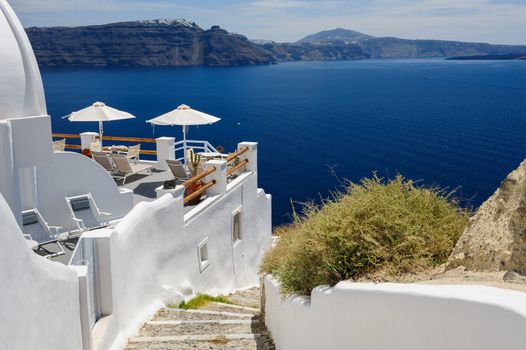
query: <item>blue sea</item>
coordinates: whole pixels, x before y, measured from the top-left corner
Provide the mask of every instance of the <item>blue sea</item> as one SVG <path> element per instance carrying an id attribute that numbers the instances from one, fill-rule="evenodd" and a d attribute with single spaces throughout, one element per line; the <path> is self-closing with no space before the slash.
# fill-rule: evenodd
<path id="1" fill-rule="evenodd" d="M 168 111 L 183 103 L 222 118 L 218 124 L 190 128 L 189 139 L 207 139 L 214 145 L 221 145 L 232 151 L 240 141 L 259 141 L 259 185 L 273 195 L 273 225 L 290 222 L 292 202 L 318 201 L 340 187 L 343 179 L 357 181 L 377 171 L 379 175 L 391 177 L 399 173 L 424 185 L 457 188 L 463 205 L 476 208 L 495 191 L 501 180 L 526 157 L 526 61 L 447 61 L 439 59 L 415 60 L 373 60 L 338 62 L 309 62 L 285 63 L 269 66 L 212 68 L 204 67 L 72 69 L 68 70 L 43 70 L 43 76 L 49 113 L 52 117 L 54 132 L 73 133 L 98 130 L 95 123 L 72 123 L 60 117 L 98 101 L 134 113 L 139 119 L 105 124 L 105 135 L 145 137 L 173 136 L 182 138 L 180 127 L 156 127 L 154 131 L 145 121 Z"/>

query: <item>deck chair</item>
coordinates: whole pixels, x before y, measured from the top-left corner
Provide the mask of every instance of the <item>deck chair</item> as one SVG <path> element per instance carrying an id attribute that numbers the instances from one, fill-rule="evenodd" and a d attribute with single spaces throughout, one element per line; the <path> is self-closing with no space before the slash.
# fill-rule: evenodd
<path id="1" fill-rule="evenodd" d="M 129 160 L 134 159 L 135 163 L 137 163 L 140 159 L 140 149 L 141 145 L 139 144 L 136 145 L 128 147 L 128 151 L 126 155 Z"/>
<path id="2" fill-rule="evenodd" d="M 42 247 L 49 244 L 55 244 L 59 247 L 58 251 L 44 256 L 46 258 L 50 258 L 66 254 L 65 251 L 58 241 L 59 231 L 61 227 L 55 226 L 50 226 L 43 218 L 39 211 L 35 208 L 33 209 L 22 211 L 22 231 L 25 238 L 36 242 L 36 245 L 34 245 L 33 250 L 38 250 Z"/>
<path id="3" fill-rule="evenodd" d="M 56 152 L 63 152 L 65 151 L 65 147 L 66 139 L 61 139 L 63 140 L 58 140 L 53 142 L 53 151 Z"/>
<path id="4" fill-rule="evenodd" d="M 181 162 L 177 160 L 166 160 L 166 162 L 170 170 L 175 178 L 176 183 L 178 184 L 190 178 L 189 177 L 189 176 Z"/>
<path id="5" fill-rule="evenodd" d="M 114 154 L 112 157 L 114 163 L 117 169 L 117 174 L 123 177 L 123 181 L 122 185 L 124 185 L 126 181 L 126 178 L 132 175 L 137 174 L 143 171 L 147 171 L 151 176 L 151 169 L 154 165 L 142 164 L 130 164 L 128 159 L 126 155 L 122 154 Z"/>
<path id="6" fill-rule="evenodd" d="M 90 144 L 89 148 L 91 152 L 102 152 L 102 146 L 100 142 L 98 141 L 90 143 Z"/>
<path id="7" fill-rule="evenodd" d="M 124 178 L 117 172 L 117 171 L 109 156 L 106 153 L 102 152 L 92 152 L 92 158 L 108 172 L 115 180 L 119 180 Z"/>
<path id="8" fill-rule="evenodd" d="M 91 153 L 94 160 L 106 170 L 111 173 L 112 173 L 116 170 L 115 169 L 110 159 L 107 154 L 103 152 L 93 151 Z"/>
<path id="9" fill-rule="evenodd" d="M 76 229 L 77 232 L 81 234 L 84 232 L 99 228 L 105 227 L 109 225 L 108 217 L 113 214 L 100 211 L 93 198 L 90 192 L 89 194 L 71 197 L 65 197 L 72 219 L 71 226 L 68 234 L 68 238 L 72 231 Z"/>

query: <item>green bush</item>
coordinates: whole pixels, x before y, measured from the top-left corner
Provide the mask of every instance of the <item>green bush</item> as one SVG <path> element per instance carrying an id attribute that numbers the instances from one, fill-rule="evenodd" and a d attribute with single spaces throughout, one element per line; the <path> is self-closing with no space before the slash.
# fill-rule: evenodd
<path id="1" fill-rule="evenodd" d="M 334 194 L 333 199 L 324 201 L 323 206 L 317 206 L 312 203 L 305 204 L 301 216 L 296 215 L 293 224 L 275 229 L 275 234 L 281 236 L 278 244 L 266 254 L 262 267 L 263 272 L 272 274 L 280 281 L 283 294 L 287 295 L 293 293 L 309 294 L 315 286 L 324 284 L 333 285 L 342 280 L 365 278 L 375 280 L 388 280 L 397 276 L 420 272 L 444 263 L 452 251 L 467 223 L 470 212 L 459 207 L 452 194 L 439 189 L 421 187 L 399 175 L 394 179 L 386 181 L 375 175 L 371 178 L 363 179 L 359 184 L 349 183 L 346 192 Z"/>

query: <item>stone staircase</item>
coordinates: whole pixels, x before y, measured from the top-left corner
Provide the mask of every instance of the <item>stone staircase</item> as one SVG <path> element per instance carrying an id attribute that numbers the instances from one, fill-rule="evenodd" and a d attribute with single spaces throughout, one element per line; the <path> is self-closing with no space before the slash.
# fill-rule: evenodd
<path id="1" fill-rule="evenodd" d="M 173 308 L 166 308 L 159 310 L 152 320 L 145 323 L 136 337 L 130 339 L 125 350 L 161 350 L 204 349 L 211 350 L 215 349 L 234 350 L 275 350 L 272 339 L 260 316 L 259 309 L 254 307 L 259 303 L 259 290 L 253 289 L 236 293 L 227 297 L 234 305 L 213 302 L 206 305 L 202 308 L 197 310 L 185 310 Z"/>

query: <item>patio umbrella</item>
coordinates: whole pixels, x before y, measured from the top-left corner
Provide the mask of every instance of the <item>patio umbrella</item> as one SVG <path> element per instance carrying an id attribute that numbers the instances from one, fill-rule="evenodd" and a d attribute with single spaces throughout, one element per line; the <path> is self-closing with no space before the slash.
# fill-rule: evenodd
<path id="1" fill-rule="evenodd" d="M 103 127 L 103 122 L 108 121 L 113 121 L 120 120 L 136 118 L 132 114 L 122 111 L 113 108 L 108 106 L 101 102 L 95 102 L 93 105 L 72 113 L 66 117 L 69 121 L 76 122 L 99 122 L 99 134 L 101 143 L 102 145 Z"/>
<path id="2" fill-rule="evenodd" d="M 156 125 L 167 125 L 171 126 L 178 125 L 183 127 L 183 145 L 185 160 L 186 158 L 187 143 L 186 140 L 187 127 L 193 125 L 206 125 L 218 122 L 221 119 L 211 115 L 195 110 L 184 104 L 178 107 L 174 110 L 160 116 L 147 121 L 149 123 Z"/>

